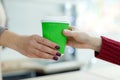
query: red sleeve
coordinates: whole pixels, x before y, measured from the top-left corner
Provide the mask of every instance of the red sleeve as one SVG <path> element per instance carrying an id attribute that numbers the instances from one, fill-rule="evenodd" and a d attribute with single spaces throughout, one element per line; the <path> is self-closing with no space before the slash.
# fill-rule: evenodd
<path id="1" fill-rule="evenodd" d="M 120 65 L 120 42 L 106 38 L 106 37 L 101 36 L 102 40 L 102 44 L 101 49 L 99 53 L 95 52 L 95 57 L 100 58 L 98 59 L 102 59 L 109 62 Z"/>

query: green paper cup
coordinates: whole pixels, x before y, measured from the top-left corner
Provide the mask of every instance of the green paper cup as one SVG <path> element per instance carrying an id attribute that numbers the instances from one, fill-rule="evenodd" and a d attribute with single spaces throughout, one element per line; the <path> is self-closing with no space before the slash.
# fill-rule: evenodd
<path id="1" fill-rule="evenodd" d="M 50 16 L 52 17 L 48 16 L 50 17 L 44 17 L 42 21 L 42 27 L 43 37 L 59 45 L 60 47 L 59 52 L 62 54 L 64 54 L 64 52 L 66 44 L 66 37 L 62 34 L 64 33 L 62 33 L 64 29 L 68 29 L 69 25 L 69 21 L 68 21 L 67 17 L 62 17 L 64 16 L 60 17 L 54 17 Z"/>

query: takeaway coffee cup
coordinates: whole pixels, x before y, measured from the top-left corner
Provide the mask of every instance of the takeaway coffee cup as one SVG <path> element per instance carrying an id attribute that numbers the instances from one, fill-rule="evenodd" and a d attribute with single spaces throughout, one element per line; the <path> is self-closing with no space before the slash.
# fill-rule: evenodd
<path id="1" fill-rule="evenodd" d="M 52 16 L 46 16 L 48 17 L 44 17 L 41 22 L 42 22 L 42 27 L 43 37 L 59 45 L 60 47 L 59 52 L 62 54 L 64 54 L 64 52 L 66 44 L 66 37 L 62 34 L 64 33 L 62 33 L 64 29 L 68 29 L 69 25 L 69 19 L 68 21 L 67 17 L 63 16 L 56 17 Z"/>

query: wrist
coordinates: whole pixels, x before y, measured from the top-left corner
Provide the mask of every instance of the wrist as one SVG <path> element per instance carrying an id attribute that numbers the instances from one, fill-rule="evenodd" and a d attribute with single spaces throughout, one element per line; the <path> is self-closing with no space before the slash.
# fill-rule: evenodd
<path id="1" fill-rule="evenodd" d="M 102 42 L 101 38 L 93 37 L 90 38 L 90 43 L 91 49 L 96 50 L 94 51 L 99 52 L 101 48 Z"/>
<path id="2" fill-rule="evenodd" d="M 12 48 L 14 49 L 18 40 L 18 38 L 21 36 L 7 30 L 5 30 L 2 34 L 0 38 L 0 45 L 7 47 Z"/>

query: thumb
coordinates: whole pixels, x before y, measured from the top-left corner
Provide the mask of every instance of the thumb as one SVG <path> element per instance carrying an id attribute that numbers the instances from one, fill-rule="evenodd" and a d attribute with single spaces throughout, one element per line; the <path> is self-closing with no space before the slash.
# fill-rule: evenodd
<path id="1" fill-rule="evenodd" d="M 65 29 L 64 28 L 63 34 L 68 37 L 73 37 L 74 36 L 73 31 Z"/>

